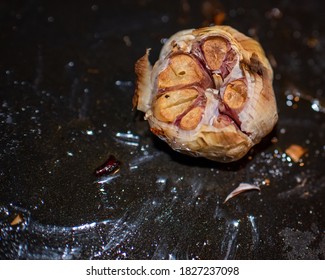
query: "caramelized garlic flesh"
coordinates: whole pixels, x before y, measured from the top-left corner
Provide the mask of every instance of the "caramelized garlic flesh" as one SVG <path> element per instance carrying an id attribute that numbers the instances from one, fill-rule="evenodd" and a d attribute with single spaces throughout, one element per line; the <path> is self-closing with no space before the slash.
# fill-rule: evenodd
<path id="1" fill-rule="evenodd" d="M 168 143 L 174 150 L 195 156 L 199 156 L 222 162 L 228 162 L 240 159 L 256 144 L 273 129 L 278 119 L 275 96 L 272 85 L 273 77 L 273 71 L 259 43 L 234 29 L 228 26 L 215 26 L 205 28 L 181 31 L 172 36 L 165 44 L 162 49 L 158 60 L 152 67 L 149 61 L 149 48 L 144 56 L 137 61 L 135 68 L 137 76 L 137 85 L 133 100 L 133 106 L 144 113 L 152 132 Z"/>

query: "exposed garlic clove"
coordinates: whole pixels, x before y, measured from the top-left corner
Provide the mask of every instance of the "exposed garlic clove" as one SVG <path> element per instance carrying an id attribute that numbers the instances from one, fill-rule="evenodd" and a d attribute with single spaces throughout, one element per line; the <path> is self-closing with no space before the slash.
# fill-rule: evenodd
<path id="1" fill-rule="evenodd" d="M 220 37 L 216 37 L 211 39 L 207 39 L 201 46 L 205 60 L 208 66 L 211 70 L 215 70 L 220 69 L 220 68 L 226 57 L 227 52 L 228 50 L 227 46 L 227 42 L 224 38 Z"/>
<path id="2" fill-rule="evenodd" d="M 181 31 L 172 36 L 165 44 L 162 49 L 158 60 L 152 68 L 148 59 L 149 51 L 136 63 L 137 85 L 133 103 L 136 108 L 144 112 L 152 131 L 169 144 L 175 150 L 196 156 L 201 156 L 214 160 L 225 162 L 237 160 L 244 156 L 252 146 L 256 144 L 267 134 L 272 130 L 278 118 L 275 98 L 272 86 L 273 71 L 259 43 L 230 27 L 226 26 L 215 26 L 199 29 Z"/>
<path id="3" fill-rule="evenodd" d="M 168 91 L 164 94 L 159 97 L 153 104 L 153 114 L 158 120 L 166 122 L 174 122 L 178 116 L 186 110 L 198 96 L 198 92 L 194 89 L 181 89 L 183 90 Z"/>
<path id="4" fill-rule="evenodd" d="M 237 109 L 241 108 L 244 104 L 246 100 L 247 96 L 247 87 L 245 83 L 241 80 L 235 80 L 227 85 L 224 94 L 223 98 L 224 102 L 228 105 L 229 108 L 233 109 Z"/>
<path id="5" fill-rule="evenodd" d="M 165 69 L 161 71 L 158 77 L 158 88 L 180 87 L 197 83 L 204 82 L 204 80 L 208 79 L 207 75 L 202 68 L 197 60 L 186 54 L 180 54 L 172 56 L 169 60 L 168 64 Z"/>
<path id="6" fill-rule="evenodd" d="M 204 109 L 201 107 L 195 107 L 188 112 L 182 117 L 180 123 L 179 122 L 179 127 L 184 130 L 191 130 L 195 129 L 198 125 L 202 118 L 202 113 L 203 115 Z"/>

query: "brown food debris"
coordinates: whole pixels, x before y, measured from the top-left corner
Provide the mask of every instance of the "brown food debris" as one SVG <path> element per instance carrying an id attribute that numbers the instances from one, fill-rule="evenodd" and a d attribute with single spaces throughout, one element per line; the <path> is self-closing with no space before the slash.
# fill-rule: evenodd
<path id="1" fill-rule="evenodd" d="M 23 222 L 23 218 L 21 214 L 17 214 L 13 220 L 12 220 L 10 224 L 11 226 L 15 226 L 22 223 Z"/>
<path id="2" fill-rule="evenodd" d="M 290 147 L 286 149 L 285 152 L 294 162 L 298 162 L 303 155 L 307 152 L 307 149 L 306 149 L 299 145 L 293 144 L 289 146 Z"/>
<path id="3" fill-rule="evenodd" d="M 95 68 L 88 68 L 87 71 L 89 74 L 99 74 L 100 73 L 99 69 Z"/>
<path id="4" fill-rule="evenodd" d="M 276 144 L 278 142 L 278 138 L 276 137 L 272 137 L 271 142 L 271 143 Z"/>
<path id="5" fill-rule="evenodd" d="M 270 179 L 266 178 L 263 182 L 264 185 L 269 186 L 271 182 Z"/>
<path id="6" fill-rule="evenodd" d="M 314 37 L 310 37 L 312 38 L 308 38 L 307 41 L 307 46 L 311 48 L 314 48 L 319 46 L 320 44 L 319 39 Z"/>

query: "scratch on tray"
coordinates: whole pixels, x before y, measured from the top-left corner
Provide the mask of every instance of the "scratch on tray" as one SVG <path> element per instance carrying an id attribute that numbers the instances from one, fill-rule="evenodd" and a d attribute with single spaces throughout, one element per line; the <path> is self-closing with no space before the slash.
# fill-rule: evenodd
<path id="1" fill-rule="evenodd" d="M 256 218 L 254 216 L 250 215 L 249 214 L 248 219 L 251 225 L 252 241 L 254 250 L 256 248 L 257 248 L 259 241 L 259 235 L 258 228 L 256 222 Z"/>
<path id="2" fill-rule="evenodd" d="M 129 163 L 129 167 L 131 170 L 134 169 L 138 168 L 138 166 L 146 163 L 149 162 L 155 158 L 160 154 L 159 152 L 155 152 L 151 154 L 147 154 L 137 157 L 134 159 Z"/>
<path id="3" fill-rule="evenodd" d="M 221 252 L 225 252 L 224 260 L 230 259 L 233 259 L 236 253 L 237 246 L 236 245 L 237 236 L 239 231 L 239 220 L 234 220 L 229 222 L 228 222 L 226 231 L 225 236 L 222 242 L 221 248 Z"/>
<path id="4" fill-rule="evenodd" d="M 116 141 L 129 146 L 133 146 L 137 147 L 139 146 L 140 138 L 138 135 L 134 134 L 130 131 L 125 132 L 127 133 L 117 132 L 115 135 L 115 139 Z"/>

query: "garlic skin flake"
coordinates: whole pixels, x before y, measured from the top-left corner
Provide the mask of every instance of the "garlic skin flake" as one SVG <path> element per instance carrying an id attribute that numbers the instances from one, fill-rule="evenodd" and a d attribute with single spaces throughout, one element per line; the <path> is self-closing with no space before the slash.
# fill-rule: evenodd
<path id="1" fill-rule="evenodd" d="M 251 184 L 245 183 L 240 183 L 238 187 L 233 190 L 226 198 L 223 203 L 225 204 L 228 200 L 238 195 L 243 192 L 254 190 L 260 191 L 261 190 L 260 187 Z"/>
<path id="2" fill-rule="evenodd" d="M 157 62 L 152 66 L 149 61 L 149 48 L 144 56 L 137 61 L 135 68 L 137 79 L 136 89 L 133 99 L 133 106 L 139 110 L 144 112 L 153 133 L 168 143 L 174 150 L 194 156 L 198 156 L 221 162 L 229 162 L 238 160 L 247 154 L 251 147 L 256 144 L 273 129 L 278 119 L 276 101 L 272 85 L 273 77 L 273 71 L 259 43 L 234 29 L 228 26 L 213 26 L 205 28 L 180 31 L 174 35 L 164 44 Z"/>

